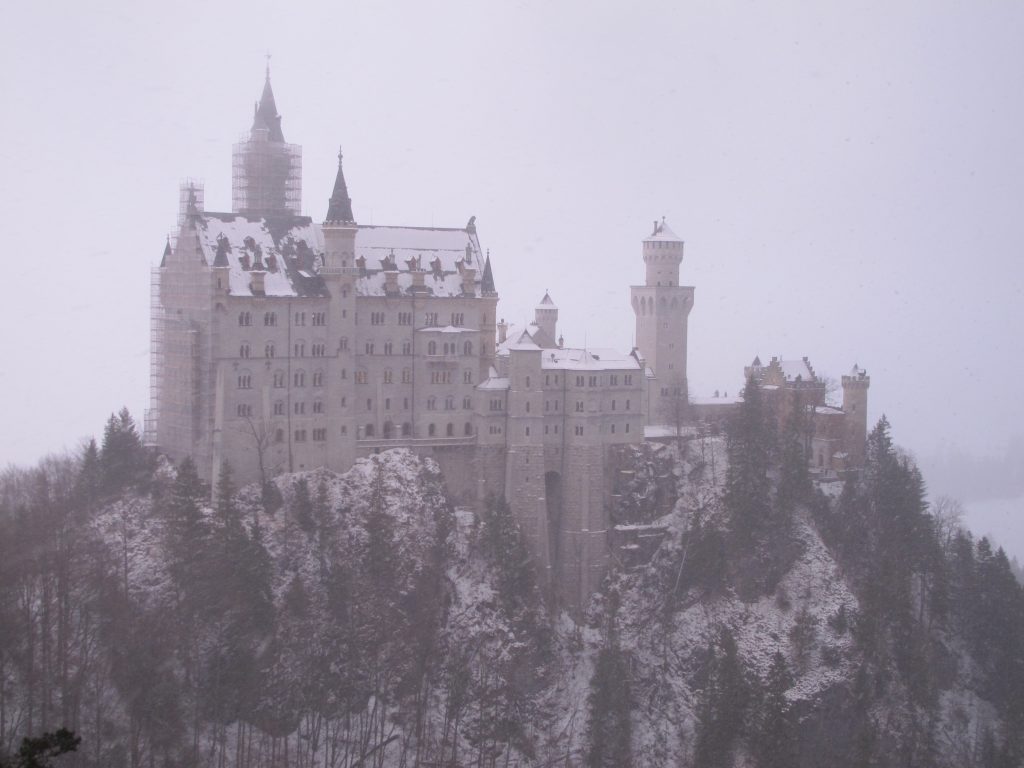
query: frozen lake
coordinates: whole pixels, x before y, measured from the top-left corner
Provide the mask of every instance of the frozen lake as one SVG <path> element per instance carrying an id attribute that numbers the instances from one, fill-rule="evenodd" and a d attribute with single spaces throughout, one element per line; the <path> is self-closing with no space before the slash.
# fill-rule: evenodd
<path id="1" fill-rule="evenodd" d="M 964 523 L 976 537 L 987 536 L 998 546 L 1002 546 L 1010 558 L 1016 557 L 1019 562 L 1024 563 L 1024 496 L 1014 499 L 998 499 L 965 503 Z"/>

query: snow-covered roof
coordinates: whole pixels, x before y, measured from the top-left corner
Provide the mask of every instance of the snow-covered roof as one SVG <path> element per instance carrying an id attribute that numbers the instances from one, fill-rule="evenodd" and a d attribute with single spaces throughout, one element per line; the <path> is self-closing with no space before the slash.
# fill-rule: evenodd
<path id="1" fill-rule="evenodd" d="M 537 351 L 541 349 L 534 341 L 531 335 L 528 331 L 524 330 L 515 337 L 507 341 L 503 349 L 507 351 Z"/>
<path id="2" fill-rule="evenodd" d="M 684 242 L 667 224 L 663 216 L 661 222 L 656 222 L 654 230 L 651 234 L 644 238 L 644 241 L 663 241 Z"/>
<path id="3" fill-rule="evenodd" d="M 536 308 L 543 310 L 552 310 L 557 309 L 557 307 L 552 300 L 548 291 L 546 291 L 542 299 L 539 303 Z"/>
<path id="4" fill-rule="evenodd" d="M 542 369 L 580 370 L 639 370 L 640 366 L 636 358 L 628 353 L 624 354 L 612 349 L 599 348 L 585 349 L 569 349 L 558 348 L 544 350 L 542 357 Z"/>
<path id="5" fill-rule="evenodd" d="M 251 270 L 260 264 L 265 267 L 264 294 L 268 296 L 321 296 L 327 294 L 325 285 L 317 273 L 324 255 L 324 239 L 321 226 L 308 217 L 287 216 L 262 218 L 229 213 L 201 212 L 197 218 L 199 244 L 207 264 L 230 267 L 229 284 L 232 295 L 251 295 Z M 357 226 L 354 249 L 357 261 L 363 260 L 363 272 L 354 285 L 359 296 L 385 296 L 385 270 L 397 271 L 398 291 L 409 294 L 413 285 L 413 271 L 422 272 L 425 294 L 435 296 L 463 296 L 463 271 L 468 268 L 474 270 L 473 293 L 479 296 L 484 262 L 475 230 L 384 226 Z"/>
<path id="6" fill-rule="evenodd" d="M 417 332 L 431 334 L 431 333 L 440 334 L 462 334 L 466 333 L 473 334 L 478 334 L 480 330 L 463 327 L 458 327 L 449 325 L 444 327 L 436 326 L 425 327 L 417 329 Z"/>
<path id="7" fill-rule="evenodd" d="M 321 228 L 308 217 L 250 217 L 234 214 L 204 212 L 199 214 L 196 221 L 199 248 L 208 265 L 229 267 L 228 284 L 232 296 L 251 296 L 252 269 L 262 267 L 264 271 L 264 296 L 327 296 L 326 288 L 318 273 L 318 258 L 322 259 L 324 246 Z"/>
<path id="8" fill-rule="evenodd" d="M 844 415 L 843 409 L 831 406 L 825 406 L 819 405 L 814 408 L 815 413 L 819 415 L 836 416 L 836 415 L 840 416 Z"/>
<path id="9" fill-rule="evenodd" d="M 510 383 L 509 379 L 505 377 L 492 376 L 480 383 L 477 388 L 481 390 L 488 390 L 492 391 L 497 390 L 505 390 L 509 389 Z"/>
<path id="10" fill-rule="evenodd" d="M 779 360 L 778 363 L 786 380 L 795 380 L 800 377 L 803 381 L 814 381 L 815 377 L 806 360 Z"/>

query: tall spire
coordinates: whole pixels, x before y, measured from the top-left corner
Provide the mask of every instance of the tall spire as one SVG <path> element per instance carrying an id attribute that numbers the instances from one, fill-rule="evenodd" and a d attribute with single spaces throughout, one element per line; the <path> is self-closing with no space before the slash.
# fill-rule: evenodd
<path id="1" fill-rule="evenodd" d="M 342 159 L 342 152 L 339 148 L 338 159 L 338 169 L 333 192 L 329 200 L 329 206 L 326 218 L 327 222 L 355 223 L 352 206 L 343 172 Z"/>
<path id="2" fill-rule="evenodd" d="M 483 294 L 492 294 L 496 293 L 489 252 L 488 248 L 481 283 L 481 290 Z"/>
<path id="3" fill-rule="evenodd" d="M 284 143 L 284 138 L 281 126 L 281 118 L 278 114 L 270 79 L 269 53 L 267 59 L 265 83 L 261 97 L 255 111 L 252 129 L 253 131 L 261 129 L 267 130 L 269 140 Z"/>

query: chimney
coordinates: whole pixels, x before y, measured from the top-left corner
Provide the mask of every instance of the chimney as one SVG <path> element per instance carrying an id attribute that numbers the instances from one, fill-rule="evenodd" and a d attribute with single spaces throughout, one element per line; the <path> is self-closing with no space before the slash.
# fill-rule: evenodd
<path id="1" fill-rule="evenodd" d="M 398 278 L 399 274 L 397 270 L 392 269 L 384 272 L 385 281 L 384 288 L 385 294 L 389 296 L 397 296 L 399 293 Z"/>
<path id="2" fill-rule="evenodd" d="M 249 271 L 251 280 L 250 283 L 250 287 L 251 293 L 255 296 L 265 296 L 265 284 L 264 280 L 266 272 L 261 268 L 255 268 Z"/>
<path id="3" fill-rule="evenodd" d="M 497 325 L 498 335 L 498 343 L 500 344 L 505 342 L 507 337 L 508 325 L 503 317 Z"/>

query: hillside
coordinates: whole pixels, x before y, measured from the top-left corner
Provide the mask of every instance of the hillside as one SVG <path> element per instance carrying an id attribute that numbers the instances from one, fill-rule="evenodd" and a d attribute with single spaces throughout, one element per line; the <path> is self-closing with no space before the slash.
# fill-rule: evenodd
<path id="1" fill-rule="evenodd" d="M 343 476 L 324 471 L 279 476 L 267 487 L 233 488 L 228 470 L 210 495 L 187 460 L 177 467 L 142 452 L 127 413 L 109 423 L 103 442 L 77 459 L 5 474 L 0 492 L 0 753 L 14 751 L 21 736 L 69 726 L 84 739 L 65 764 L 80 766 L 544 766 L 1020 766 L 1024 717 L 1024 599 L 1004 555 L 929 513 L 919 472 L 892 444 L 884 420 L 869 440 L 869 465 L 861 479 L 821 486 L 810 483 L 791 433 L 773 436 L 753 404 L 725 435 L 677 445 L 645 444 L 632 451 L 636 480 L 612 510 L 620 526 L 656 524 L 666 534 L 649 562 L 616 565 L 581 624 L 553 610 L 540 589 L 508 506 L 493 498 L 479 511 L 451 507 L 436 463 L 399 449 L 361 460 Z"/>

